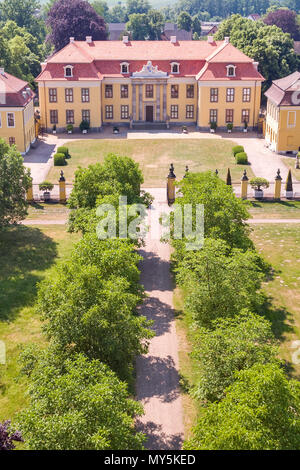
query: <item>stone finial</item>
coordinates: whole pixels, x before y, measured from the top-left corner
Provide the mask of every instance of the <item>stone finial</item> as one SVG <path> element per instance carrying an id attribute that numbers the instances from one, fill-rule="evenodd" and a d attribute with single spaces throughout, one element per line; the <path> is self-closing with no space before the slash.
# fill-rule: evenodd
<path id="1" fill-rule="evenodd" d="M 184 179 L 186 177 L 189 172 L 189 169 L 187 164 L 185 168 L 185 172 Z"/>
<path id="2" fill-rule="evenodd" d="M 60 177 L 59 181 L 61 182 L 65 181 L 65 179 L 64 174 L 62 169 L 60 173 Z"/>
<path id="3" fill-rule="evenodd" d="M 242 181 L 248 181 L 247 171 L 245 169 L 243 173 Z"/>
<path id="4" fill-rule="evenodd" d="M 282 178 L 280 174 L 280 169 L 277 170 L 277 176 L 276 174 L 275 180 L 282 180 Z"/>
<path id="5" fill-rule="evenodd" d="M 217 169 L 215 171 L 216 176 L 218 176 L 219 173 Z"/>
<path id="6" fill-rule="evenodd" d="M 174 173 L 174 166 L 172 162 L 170 165 L 170 168 L 168 178 L 176 178 L 176 175 Z"/>

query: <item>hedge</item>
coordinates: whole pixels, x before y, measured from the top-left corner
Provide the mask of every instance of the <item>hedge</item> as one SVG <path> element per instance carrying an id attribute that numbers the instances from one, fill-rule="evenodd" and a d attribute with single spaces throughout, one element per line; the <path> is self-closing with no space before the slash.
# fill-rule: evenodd
<path id="1" fill-rule="evenodd" d="M 56 153 L 54 156 L 54 166 L 62 166 L 66 165 L 65 156 L 63 153 Z"/>
<path id="2" fill-rule="evenodd" d="M 235 155 L 237 165 L 238 164 L 247 164 L 248 162 L 248 158 L 246 153 L 244 152 L 240 152 Z"/>
<path id="3" fill-rule="evenodd" d="M 62 154 L 66 157 L 64 158 L 69 158 L 70 156 L 68 147 L 62 146 L 57 148 L 57 154 Z"/>
<path id="4" fill-rule="evenodd" d="M 235 146 L 232 148 L 232 152 L 235 157 L 236 155 L 236 154 L 244 152 L 244 147 L 239 145 L 237 146 Z"/>

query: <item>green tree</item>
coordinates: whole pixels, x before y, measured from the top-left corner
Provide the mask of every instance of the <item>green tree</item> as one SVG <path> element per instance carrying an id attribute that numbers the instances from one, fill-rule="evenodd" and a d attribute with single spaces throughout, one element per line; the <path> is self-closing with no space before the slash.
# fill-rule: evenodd
<path id="1" fill-rule="evenodd" d="M 160 40 L 164 27 L 164 18 L 161 12 L 157 10 L 150 10 L 148 13 L 150 31 L 149 34 L 149 39 L 152 40 Z"/>
<path id="2" fill-rule="evenodd" d="M 291 36 L 287 33 L 283 33 L 283 31 L 275 25 L 271 26 L 265 24 L 261 21 L 253 21 L 243 18 L 239 15 L 234 15 L 222 22 L 215 36 L 215 40 L 222 40 L 226 36 L 230 36 L 230 40 L 232 44 L 259 63 L 259 70 L 266 80 L 263 86 L 263 90 L 268 89 L 273 80 L 287 75 L 297 70 L 298 64 L 298 60 L 294 50 L 294 45 Z"/>
<path id="3" fill-rule="evenodd" d="M 16 150 L 15 146 L 9 147 L 2 138 L 0 140 L 0 229 L 12 223 L 16 223 L 25 218 L 27 211 L 27 205 L 25 197 L 27 189 L 30 187 L 31 183 L 30 170 L 25 168 L 23 164 L 23 159 L 20 153 Z"/>
<path id="4" fill-rule="evenodd" d="M 194 34 L 197 33 L 198 37 L 200 37 L 201 33 L 201 23 L 198 17 L 198 16 L 195 15 L 192 19 L 192 23 L 191 28 Z"/>
<path id="5" fill-rule="evenodd" d="M 126 3 L 127 16 L 129 17 L 132 14 L 146 14 L 149 12 L 150 8 L 150 4 L 148 0 L 127 0 Z"/>
<path id="6" fill-rule="evenodd" d="M 191 15 L 185 11 L 182 11 L 179 15 L 177 19 L 177 24 L 178 28 L 183 30 L 190 31 L 191 31 L 193 21 Z"/>
<path id="7" fill-rule="evenodd" d="M 109 16 L 109 8 L 106 1 L 104 0 L 93 0 L 91 3 L 92 6 L 98 15 L 102 16 L 106 21 Z"/>
<path id="8" fill-rule="evenodd" d="M 236 377 L 236 371 L 250 368 L 256 363 L 264 364 L 275 361 L 275 357 L 278 352 L 275 346 L 275 340 L 271 329 L 271 325 L 269 321 L 258 315 L 251 313 L 244 309 L 239 315 L 229 319 L 219 319 L 213 323 L 213 330 L 209 330 L 204 328 L 200 328 L 196 336 L 194 343 L 193 357 L 198 361 L 198 366 L 201 373 L 200 378 L 194 389 L 194 394 L 198 399 L 214 401 L 219 400 L 224 397 L 224 391 L 228 386 L 232 384 Z"/>
<path id="9" fill-rule="evenodd" d="M 193 432 L 193 437 L 183 445 L 186 450 L 200 450 L 204 449 L 211 450 L 300 450 L 300 383 L 295 381 L 288 381 L 282 369 L 277 364 L 269 364 L 263 365 L 259 363 L 248 369 L 237 373 L 236 381 L 227 389 L 225 398 L 217 404 L 210 404 L 199 420 Z"/>
<path id="10" fill-rule="evenodd" d="M 115 374 L 105 365 L 97 360 L 90 361 L 82 355 L 75 355 L 74 360 L 68 359 L 62 362 L 61 358 L 46 351 L 42 353 L 31 375 L 31 383 L 30 390 L 31 402 L 28 408 L 19 415 L 18 420 L 24 437 L 26 449 L 33 450 L 139 450 L 143 448 L 144 435 L 135 431 L 134 422 L 135 417 L 142 414 L 142 407 L 136 402 L 128 398 L 128 394 L 126 384 L 119 381 Z"/>
<path id="11" fill-rule="evenodd" d="M 15 22 L 19 27 L 27 29 L 29 33 L 36 37 L 42 42 L 45 38 L 46 34 L 46 30 L 44 21 L 39 17 L 35 15 L 35 11 L 40 8 L 40 2 L 37 0 L 3 0 L 0 5 L 0 16 L 4 23 L 10 20 Z"/>
<path id="12" fill-rule="evenodd" d="M 186 293 L 185 304 L 186 309 L 191 313 L 194 320 L 201 326 L 212 328 L 214 319 L 232 317 L 237 314 L 244 308 L 258 310 L 264 298 L 258 291 L 260 287 L 263 275 L 259 266 L 259 256 L 252 250 L 243 251 L 235 248 L 230 252 L 229 247 L 224 241 L 206 238 L 202 249 L 197 251 L 188 251 L 176 270 L 178 283 L 183 286 Z"/>
<path id="13" fill-rule="evenodd" d="M 135 40 L 144 40 L 149 39 L 151 32 L 151 30 L 148 15 L 144 13 L 134 13 L 130 15 L 129 14 L 127 25 L 126 23 L 126 28 L 131 34 L 132 39 Z"/>

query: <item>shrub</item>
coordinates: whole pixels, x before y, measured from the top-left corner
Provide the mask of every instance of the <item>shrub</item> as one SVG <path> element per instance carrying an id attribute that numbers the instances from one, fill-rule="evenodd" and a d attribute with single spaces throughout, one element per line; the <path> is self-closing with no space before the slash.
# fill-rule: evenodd
<path id="1" fill-rule="evenodd" d="M 39 184 L 39 190 L 42 191 L 50 191 L 52 190 L 54 186 L 51 182 L 47 181 L 45 181 Z"/>
<path id="2" fill-rule="evenodd" d="M 62 166 L 66 165 L 65 156 L 63 153 L 56 153 L 54 156 L 54 166 Z"/>
<path id="3" fill-rule="evenodd" d="M 73 132 L 74 126 L 72 124 L 68 124 L 66 127 L 67 132 L 71 131 L 72 132 Z"/>
<path id="4" fill-rule="evenodd" d="M 68 147 L 62 146 L 57 148 L 57 154 L 64 154 L 65 158 L 70 158 L 69 150 Z"/>
<path id="5" fill-rule="evenodd" d="M 88 130 L 90 127 L 90 123 L 88 121 L 84 120 L 80 123 L 80 127 L 79 125 L 81 131 L 86 130 Z"/>
<path id="6" fill-rule="evenodd" d="M 268 188 L 269 186 L 269 182 L 264 178 L 259 177 L 255 177 L 250 180 L 250 184 L 252 188 L 259 191 L 262 188 Z"/>
<path id="7" fill-rule="evenodd" d="M 248 158 L 246 152 L 240 152 L 235 155 L 237 165 L 238 164 L 247 164 L 248 162 Z"/>
<path id="8" fill-rule="evenodd" d="M 232 130 L 233 128 L 233 124 L 231 123 L 227 123 L 227 128 L 228 130 Z"/>
<path id="9" fill-rule="evenodd" d="M 211 121 L 213 122 L 210 122 L 210 129 L 215 130 L 217 129 L 217 123 L 215 121 Z"/>
<path id="10" fill-rule="evenodd" d="M 244 152 L 244 147 L 239 145 L 238 146 L 234 146 L 232 149 L 232 152 L 234 156 L 239 153 Z"/>

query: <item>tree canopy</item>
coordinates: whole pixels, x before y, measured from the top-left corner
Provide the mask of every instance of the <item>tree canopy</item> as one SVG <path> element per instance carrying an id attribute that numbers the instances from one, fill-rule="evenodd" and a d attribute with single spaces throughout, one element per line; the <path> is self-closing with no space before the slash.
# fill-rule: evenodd
<path id="1" fill-rule="evenodd" d="M 268 15 L 264 18 L 264 22 L 268 25 L 275 25 L 280 28 L 281 28 L 284 33 L 289 33 L 295 41 L 300 39 L 300 24 L 298 20 L 296 12 L 285 8 L 281 8 L 274 11 L 268 13 Z"/>

